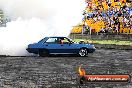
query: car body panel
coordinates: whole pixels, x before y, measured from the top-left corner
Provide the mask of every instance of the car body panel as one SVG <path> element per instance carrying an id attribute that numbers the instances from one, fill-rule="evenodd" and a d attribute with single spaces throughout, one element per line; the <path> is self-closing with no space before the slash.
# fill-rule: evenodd
<path id="1" fill-rule="evenodd" d="M 87 53 L 93 53 L 95 51 L 95 47 L 91 44 L 85 44 L 73 43 L 69 38 L 65 37 L 45 37 L 45 38 L 41 40 L 37 43 L 31 44 L 28 45 L 27 51 L 30 53 L 38 54 L 40 49 L 44 49 L 48 50 L 49 54 L 77 54 L 81 48 L 85 48 L 88 49 L 89 52 Z M 54 41 L 58 41 L 60 39 L 66 39 L 67 42 L 64 42 L 64 44 L 60 44 L 57 42 Z"/>

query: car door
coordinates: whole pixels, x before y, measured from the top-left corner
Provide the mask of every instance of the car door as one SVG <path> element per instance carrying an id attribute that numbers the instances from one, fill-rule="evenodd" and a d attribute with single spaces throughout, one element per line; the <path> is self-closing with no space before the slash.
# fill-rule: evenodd
<path id="1" fill-rule="evenodd" d="M 49 37 L 45 43 L 43 44 L 43 48 L 47 49 L 49 52 L 49 53 L 53 54 L 51 53 L 60 53 L 61 52 L 60 49 L 60 45 L 58 43 L 58 38 L 54 37 Z"/>
<path id="2" fill-rule="evenodd" d="M 76 53 L 76 45 L 75 44 L 70 42 L 67 38 L 62 38 L 64 37 L 60 38 L 62 37 L 55 38 L 57 37 L 51 37 L 48 39 L 47 40 L 43 45 L 43 48 L 48 49 L 50 54 L 68 54 L 72 53 L 70 54 Z M 60 42 L 62 40 L 65 42 Z"/>
<path id="3" fill-rule="evenodd" d="M 71 54 L 76 53 L 76 49 L 77 49 L 75 44 L 71 42 L 70 42 L 68 38 L 63 38 L 63 42 L 64 43 L 60 44 L 59 43 L 60 53 L 69 54 Z"/>

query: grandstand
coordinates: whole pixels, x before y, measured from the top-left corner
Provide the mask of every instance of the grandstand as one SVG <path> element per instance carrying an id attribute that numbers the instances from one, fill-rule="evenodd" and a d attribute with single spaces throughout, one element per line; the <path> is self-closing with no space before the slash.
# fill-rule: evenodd
<path id="1" fill-rule="evenodd" d="M 101 32 L 122 33 L 132 34 L 132 2 L 131 2 L 128 0 L 86 0 L 87 6 L 84 11 L 83 16 L 84 14 L 84 17 L 81 22 L 81 24 L 79 24 L 73 27 L 72 31 L 70 32 L 73 33 L 81 33 L 86 31 L 90 30 L 92 32 L 97 33 Z M 85 29 L 85 31 L 84 31 L 84 26 L 83 28 L 84 24 L 86 26 L 88 26 L 89 29 Z M 86 28 L 88 27 L 85 27 Z"/>

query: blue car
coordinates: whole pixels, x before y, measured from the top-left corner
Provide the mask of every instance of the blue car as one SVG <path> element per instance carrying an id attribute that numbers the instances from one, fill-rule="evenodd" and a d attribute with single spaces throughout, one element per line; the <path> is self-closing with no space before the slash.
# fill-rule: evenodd
<path id="1" fill-rule="evenodd" d="M 86 56 L 87 56 L 88 53 L 92 53 L 94 52 L 96 48 L 93 46 L 95 45 L 82 43 L 80 42 L 81 43 L 76 43 L 74 42 L 70 39 L 66 37 L 45 37 L 45 38 L 41 40 L 37 43 L 31 44 L 29 44 L 27 49 L 26 50 L 30 53 L 39 54 L 39 56 L 47 56 L 51 54 L 56 54 L 54 55 L 59 54 L 76 54 L 83 57 Z"/>

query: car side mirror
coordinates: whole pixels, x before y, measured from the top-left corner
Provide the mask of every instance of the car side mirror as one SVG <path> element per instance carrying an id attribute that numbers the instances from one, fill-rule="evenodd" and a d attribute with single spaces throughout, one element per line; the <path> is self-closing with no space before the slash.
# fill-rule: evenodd
<path id="1" fill-rule="evenodd" d="M 69 42 L 69 45 L 73 44 L 73 42 Z"/>

